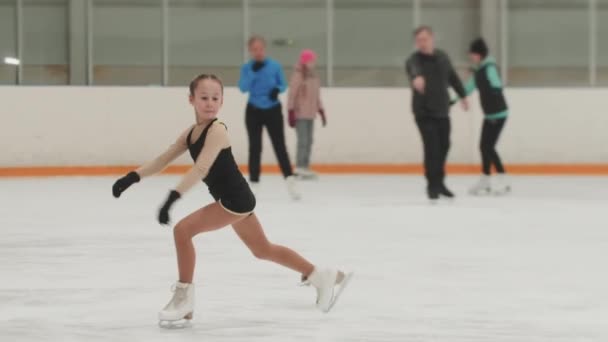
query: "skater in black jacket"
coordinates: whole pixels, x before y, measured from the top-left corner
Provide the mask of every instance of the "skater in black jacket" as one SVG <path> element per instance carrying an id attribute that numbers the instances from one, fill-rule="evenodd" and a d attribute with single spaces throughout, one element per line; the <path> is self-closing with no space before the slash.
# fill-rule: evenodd
<path id="1" fill-rule="evenodd" d="M 448 56 L 444 51 L 435 48 L 433 32 L 429 26 L 420 26 L 414 33 L 417 51 L 412 54 L 406 62 L 406 72 L 412 85 L 412 106 L 416 122 L 421 134 L 424 150 L 424 163 L 428 197 L 432 200 L 438 199 L 440 195 L 450 198 L 455 196 L 445 185 L 445 166 L 450 144 L 450 133 L 451 127 L 449 115 L 450 99 L 447 87 L 452 87 L 460 97 L 463 109 L 468 111 L 468 103 L 463 85 Z"/>

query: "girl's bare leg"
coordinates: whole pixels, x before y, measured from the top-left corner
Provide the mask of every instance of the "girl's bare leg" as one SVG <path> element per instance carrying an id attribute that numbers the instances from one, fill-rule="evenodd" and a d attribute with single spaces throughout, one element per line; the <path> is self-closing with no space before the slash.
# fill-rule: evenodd
<path id="1" fill-rule="evenodd" d="M 312 264 L 294 251 L 286 247 L 274 244 L 269 242 L 258 219 L 254 213 L 246 218 L 232 224 L 233 228 L 239 237 L 247 246 L 256 257 L 262 259 L 274 262 L 296 271 L 305 276 L 310 275 L 315 267 Z"/>
<path id="2" fill-rule="evenodd" d="M 216 202 L 200 209 L 194 212 L 183 219 L 174 227 L 174 237 L 178 261 L 179 279 L 180 283 L 192 283 L 196 259 L 195 250 L 191 239 L 196 235 L 203 232 L 213 231 L 232 224 L 242 219 L 244 217 L 232 214 L 223 209 L 220 204 Z"/>

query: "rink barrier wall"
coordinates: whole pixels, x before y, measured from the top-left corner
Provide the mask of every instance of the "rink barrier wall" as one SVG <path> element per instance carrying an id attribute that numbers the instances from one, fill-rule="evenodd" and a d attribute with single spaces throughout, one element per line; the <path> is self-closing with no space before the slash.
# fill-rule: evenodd
<path id="1" fill-rule="evenodd" d="M 0 176 L 38 175 L 42 176 L 116 174 L 130 168 L 122 165 L 139 165 L 159 154 L 192 122 L 193 114 L 187 99 L 188 89 L 184 87 L 75 87 L 0 86 L 0 97 L 2 120 L 0 127 Z M 499 151 L 510 172 L 528 174 L 608 174 L 608 116 L 605 112 L 605 101 L 608 97 L 608 88 L 510 88 L 505 91 L 511 113 L 498 146 Z M 420 136 L 410 110 L 410 91 L 406 88 L 323 88 L 322 95 L 329 123 L 327 128 L 316 126 L 313 162 L 317 171 L 325 173 L 421 173 L 422 149 Z M 471 99 L 471 112 L 463 113 L 458 105 L 452 108 L 452 143 L 449 158 L 451 173 L 474 174 L 479 172 L 480 154 L 477 146 L 482 120 L 478 100 L 475 94 Z M 228 125 L 234 156 L 240 165 L 247 165 L 248 144 L 244 121 L 244 110 L 247 98 L 235 88 L 227 87 L 225 91 L 225 103 L 219 118 Z M 262 163 L 267 166 L 269 172 L 276 172 L 276 160 L 268 138 L 264 134 Z M 169 172 L 181 173 L 191 162 L 186 154 L 176 160 Z M 295 131 L 287 127 L 286 140 L 293 162 L 295 158 Z"/>
<path id="2" fill-rule="evenodd" d="M 38 177 L 61 176 L 90 176 L 121 175 L 133 170 L 138 166 L 81 166 L 59 167 L 26 167 L 0 168 L 0 177 Z M 508 165 L 509 174 L 530 175 L 608 175 L 608 165 L 580 164 L 578 165 Z M 316 165 L 311 168 L 322 174 L 423 174 L 422 165 L 413 164 L 409 165 L 345 165 Z M 477 165 L 451 164 L 446 167 L 449 174 L 468 175 L 479 174 L 481 168 Z M 162 174 L 184 174 L 193 166 L 189 165 L 173 165 L 164 170 Z M 262 165 L 263 173 L 280 174 L 280 168 L 276 165 Z M 243 172 L 247 173 L 247 166 L 239 166 Z"/>

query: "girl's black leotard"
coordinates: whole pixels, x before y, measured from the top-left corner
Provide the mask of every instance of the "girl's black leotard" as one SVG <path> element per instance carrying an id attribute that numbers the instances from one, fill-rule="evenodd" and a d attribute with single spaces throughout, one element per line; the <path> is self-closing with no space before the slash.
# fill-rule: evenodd
<path id="1" fill-rule="evenodd" d="M 203 181 L 207 186 L 212 196 L 217 201 L 227 210 L 236 214 L 248 214 L 254 210 L 256 204 L 256 200 L 246 180 L 240 171 L 232 153 L 231 146 L 221 150 Z M 193 160 L 196 161 L 203 148 L 210 128 L 216 123 L 217 118 L 205 127 L 199 138 L 195 141 L 191 143 L 191 138 L 194 127 L 190 130 L 186 140 L 189 152 Z"/>

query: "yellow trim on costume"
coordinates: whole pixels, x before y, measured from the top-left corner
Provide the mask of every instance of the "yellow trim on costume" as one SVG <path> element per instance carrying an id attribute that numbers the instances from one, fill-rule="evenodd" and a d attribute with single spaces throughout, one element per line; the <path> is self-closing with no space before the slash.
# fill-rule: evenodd
<path id="1" fill-rule="evenodd" d="M 246 216 L 250 215 L 253 211 L 251 211 L 244 213 L 238 213 L 231 210 L 227 208 L 222 204 L 221 200 L 222 199 L 218 200 L 219 205 L 226 211 L 234 215 L 241 216 Z"/>

